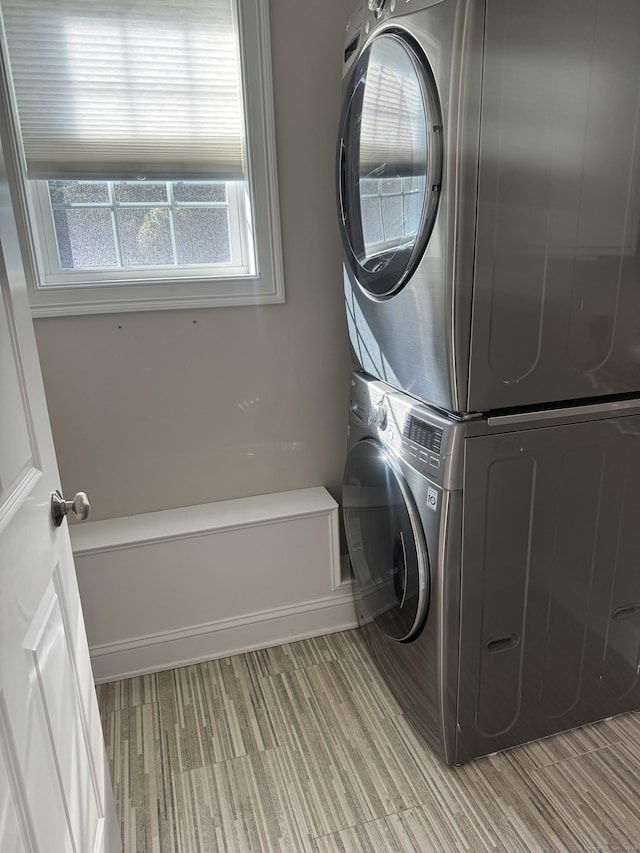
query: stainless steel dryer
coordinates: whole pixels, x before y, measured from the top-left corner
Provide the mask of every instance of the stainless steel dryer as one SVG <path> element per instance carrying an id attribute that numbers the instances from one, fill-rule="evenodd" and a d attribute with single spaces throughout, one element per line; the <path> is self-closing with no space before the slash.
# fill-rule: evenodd
<path id="1" fill-rule="evenodd" d="M 640 524 L 640 400 L 544 411 L 531 415 L 455 420 L 363 373 L 354 373 L 351 385 L 349 450 L 344 477 L 343 508 L 359 621 L 379 670 L 410 720 L 446 763 L 456 763 L 640 707 Z"/>
<path id="2" fill-rule="evenodd" d="M 638 241 L 640 225 L 640 2 L 631 0 L 370 0 L 359 4 L 348 21 L 343 65 L 344 87 L 338 151 L 339 218 L 344 246 L 344 286 L 351 343 L 358 363 L 368 372 L 444 410 L 467 413 L 640 392 L 640 264 Z"/>

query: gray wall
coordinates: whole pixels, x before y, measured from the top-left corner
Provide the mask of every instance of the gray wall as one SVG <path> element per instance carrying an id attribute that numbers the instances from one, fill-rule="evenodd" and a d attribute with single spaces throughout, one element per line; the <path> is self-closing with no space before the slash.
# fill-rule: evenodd
<path id="1" fill-rule="evenodd" d="M 340 102 L 340 72 L 344 25 L 351 0 L 270 0 L 275 108 L 286 297 L 284 305 L 101 315 L 36 320 L 35 326 L 63 487 L 67 497 L 82 488 L 90 495 L 94 520 L 324 484 L 338 496 L 346 444 L 346 412 L 350 363 L 342 297 L 340 248 L 334 201 L 334 149 Z"/>

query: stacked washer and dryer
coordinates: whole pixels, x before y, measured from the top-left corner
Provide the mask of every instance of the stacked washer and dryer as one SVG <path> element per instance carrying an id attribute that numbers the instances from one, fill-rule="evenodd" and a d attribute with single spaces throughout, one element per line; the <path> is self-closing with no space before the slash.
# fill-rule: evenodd
<path id="1" fill-rule="evenodd" d="M 338 157 L 339 219 L 343 238 L 345 303 L 352 350 L 359 367 L 352 376 L 349 416 L 349 449 L 344 478 L 344 516 L 359 620 L 380 671 L 409 717 L 445 763 L 456 763 L 640 707 L 640 3 L 632 0 L 369 0 L 358 5 L 347 22 Z"/>

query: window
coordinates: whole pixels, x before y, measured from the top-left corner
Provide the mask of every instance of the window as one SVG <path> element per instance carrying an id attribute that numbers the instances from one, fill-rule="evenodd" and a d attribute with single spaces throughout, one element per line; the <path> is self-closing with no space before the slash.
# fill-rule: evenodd
<path id="1" fill-rule="evenodd" d="M 12 132 L 9 146 L 18 179 L 13 183 L 19 199 L 34 315 L 42 315 L 283 301 L 269 53 L 268 5 L 261 0 L 78 0 L 0 0 L 4 23 L 3 68 L 7 85 L 4 105 Z"/>

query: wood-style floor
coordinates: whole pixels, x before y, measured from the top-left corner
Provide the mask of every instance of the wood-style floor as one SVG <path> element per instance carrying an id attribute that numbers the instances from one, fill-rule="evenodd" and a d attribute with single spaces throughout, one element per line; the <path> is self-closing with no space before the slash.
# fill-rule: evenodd
<path id="1" fill-rule="evenodd" d="M 237 851 L 332 851 L 418 851 L 422 853 L 517 851 L 588 853 L 640 850 L 640 716 L 630 714 L 454 768 L 443 766 L 418 739 L 376 673 L 356 630 L 99 686 L 98 697 L 126 853 Z"/>

